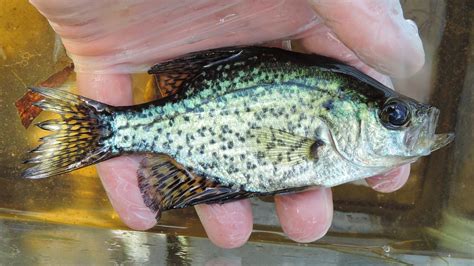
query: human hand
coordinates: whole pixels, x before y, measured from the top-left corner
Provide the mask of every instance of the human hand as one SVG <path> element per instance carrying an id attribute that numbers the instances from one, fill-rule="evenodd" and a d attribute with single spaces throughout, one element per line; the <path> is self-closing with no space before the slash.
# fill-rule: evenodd
<path id="1" fill-rule="evenodd" d="M 390 79 L 381 73 L 402 77 L 416 72 L 424 64 L 424 52 L 414 23 L 403 19 L 401 7 L 397 1 L 345 1 L 317 0 L 271 1 L 230 0 L 226 1 L 181 1 L 167 0 L 131 2 L 102 1 L 31 0 L 41 13 L 45 15 L 56 32 L 60 35 L 69 54 L 75 63 L 79 90 L 85 96 L 114 105 L 133 105 L 130 72 L 143 71 L 153 64 L 188 52 L 224 46 L 252 44 L 282 39 L 295 39 L 308 51 L 336 58 L 355 66 L 387 85 L 391 86 Z M 275 197 L 276 209 L 283 229 L 290 239 L 300 242 L 311 242 L 321 237 L 327 232 L 332 220 L 332 196 L 330 188 L 318 188 L 308 191 Z M 137 185 L 136 171 L 142 156 L 123 156 L 98 164 L 97 169 L 112 204 L 123 221 L 131 228 L 143 230 L 150 228 L 156 223 L 155 216 L 144 204 Z M 241 200 L 221 205 L 198 205 L 196 210 L 209 237 L 216 245 L 227 248 L 238 247 L 247 241 L 252 229 L 252 214 L 249 200 Z M 367 179 L 367 183 L 378 191 L 389 192 L 400 188 L 408 178 L 409 166 L 404 166 L 386 175 Z"/>

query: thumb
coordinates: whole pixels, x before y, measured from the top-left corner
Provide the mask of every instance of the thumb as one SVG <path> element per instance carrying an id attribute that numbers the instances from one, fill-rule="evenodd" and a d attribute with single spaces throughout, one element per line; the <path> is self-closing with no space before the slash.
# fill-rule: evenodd
<path id="1" fill-rule="evenodd" d="M 328 0 L 309 0 L 314 10 L 321 16 L 325 23 L 347 47 L 356 53 L 359 58 L 372 67 L 385 74 L 396 77 L 404 77 L 412 75 L 422 67 L 424 63 L 424 52 L 421 40 L 418 34 L 418 30 L 416 25 L 413 21 L 404 19 L 402 9 L 399 1 L 387 0 L 334 1 Z"/>

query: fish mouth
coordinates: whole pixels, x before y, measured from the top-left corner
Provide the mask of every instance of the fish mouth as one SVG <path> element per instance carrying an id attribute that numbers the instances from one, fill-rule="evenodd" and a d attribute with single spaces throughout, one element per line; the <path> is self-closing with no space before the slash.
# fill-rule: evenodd
<path id="1" fill-rule="evenodd" d="M 453 141 L 455 137 L 455 134 L 453 133 L 446 133 L 442 134 L 435 134 L 435 138 L 433 143 L 430 149 L 431 149 L 430 152 L 432 152 L 441 148 L 447 145 Z"/>
<path id="2" fill-rule="evenodd" d="M 427 155 L 434 151 L 439 149 L 447 145 L 453 141 L 455 136 L 454 133 L 450 133 L 436 134 L 435 131 L 438 123 L 439 111 L 436 107 L 431 107 L 424 110 L 425 114 L 420 115 L 424 118 L 420 125 L 409 129 L 406 134 L 404 140 L 406 147 L 410 152 L 411 154 L 422 155 Z"/>

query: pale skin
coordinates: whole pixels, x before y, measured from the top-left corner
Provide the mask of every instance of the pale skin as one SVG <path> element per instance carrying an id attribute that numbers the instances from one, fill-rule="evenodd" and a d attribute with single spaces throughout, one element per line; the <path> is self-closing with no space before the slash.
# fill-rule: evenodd
<path id="1" fill-rule="evenodd" d="M 31 0 L 32 4 L 46 17 L 59 35 L 78 69 L 77 82 L 82 95 L 114 105 L 133 105 L 130 72 L 139 71 L 162 60 L 192 51 L 221 46 L 240 45 L 260 43 L 281 39 L 295 39 L 308 51 L 336 58 L 355 66 L 387 85 L 392 86 L 388 76 L 406 77 L 418 71 L 424 63 L 424 52 L 414 23 L 404 19 L 398 1 L 307 1 L 303 0 L 287 1 L 224 1 L 219 3 L 212 1 L 195 1 L 187 2 L 159 0 L 155 1 L 143 1 L 137 4 L 133 1 L 112 2 L 102 1 Z M 332 194 L 330 188 L 315 188 L 304 192 L 275 196 L 276 210 L 283 230 L 289 238 L 299 242 L 312 242 L 325 235 L 331 223 L 333 212 Z M 136 171 L 142 155 L 115 158 L 97 165 L 98 172 L 112 204 L 124 223 L 131 228 L 139 230 L 149 229 L 156 224 L 155 215 L 144 204 L 137 185 Z M 200 205 L 195 207 L 210 240 L 220 247 L 233 248 L 243 245 L 249 239 L 253 224 L 250 200 L 240 200 L 222 205 Z M 396 169 L 385 175 L 367 178 L 367 183 L 376 190 L 382 192 L 391 192 L 400 188 L 408 178 L 410 166 L 406 165 Z"/>

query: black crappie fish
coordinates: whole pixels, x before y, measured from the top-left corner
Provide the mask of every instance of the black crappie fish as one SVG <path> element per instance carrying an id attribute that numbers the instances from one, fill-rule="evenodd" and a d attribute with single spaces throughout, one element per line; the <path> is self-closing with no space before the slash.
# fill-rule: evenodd
<path id="1" fill-rule="evenodd" d="M 177 90 L 176 94 L 145 104 L 127 107 L 114 107 L 63 91 L 38 88 L 30 89 L 46 98 L 35 104 L 40 108 L 60 114 L 61 119 L 45 121 L 37 124 L 40 128 L 56 132 L 41 139 L 42 143 L 30 153 L 29 164 L 36 164 L 22 173 L 25 178 L 42 178 L 67 172 L 127 153 L 148 153 L 138 169 L 138 182 L 146 205 L 156 212 L 203 203 L 217 203 L 252 196 L 300 190 L 312 186 L 333 186 L 385 172 L 393 168 L 416 160 L 449 143 L 453 138 L 453 134 L 434 134 L 439 111 L 435 108 L 401 95 L 354 68 L 332 59 L 316 55 L 298 53 L 275 48 L 253 47 L 231 47 L 192 53 L 173 60 L 155 65 L 148 73 L 168 75 L 167 85 Z"/>

